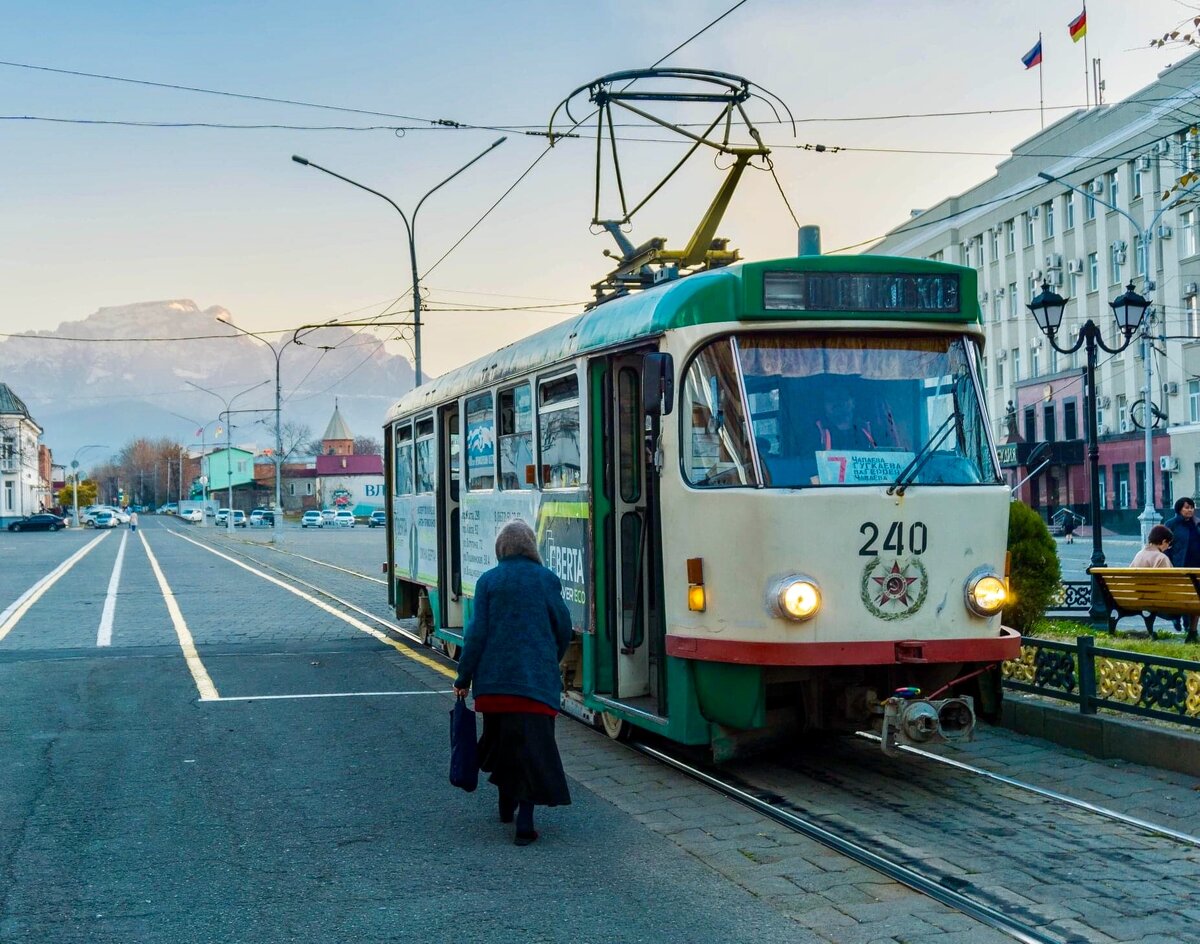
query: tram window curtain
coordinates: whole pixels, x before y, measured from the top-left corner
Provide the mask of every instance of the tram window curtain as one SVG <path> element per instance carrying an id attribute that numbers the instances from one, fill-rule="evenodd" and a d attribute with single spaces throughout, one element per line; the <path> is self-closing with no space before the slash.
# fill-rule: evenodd
<path id="1" fill-rule="evenodd" d="M 545 381 L 540 385 L 538 420 L 542 487 L 548 489 L 579 487 L 582 481 L 582 471 L 580 437 L 580 409 L 577 376 L 573 375 Z"/>
<path id="2" fill-rule="evenodd" d="M 493 396 L 490 392 L 469 398 L 465 403 L 468 487 L 472 491 L 491 491 L 495 483 L 495 428 Z"/>
<path id="3" fill-rule="evenodd" d="M 842 334 L 775 336 L 755 333 L 739 336 L 740 355 L 743 370 L 749 374 L 799 378 L 814 377 L 824 374 L 855 375 L 872 380 L 908 379 L 914 376 L 928 376 L 941 372 L 951 339 L 940 337 L 921 338 L 908 336 L 897 338 L 876 335 L 850 336 Z"/>
<path id="4" fill-rule="evenodd" d="M 406 423 L 396 426 L 394 434 L 395 438 L 395 470 L 394 493 L 398 496 L 412 494 L 413 490 L 413 452 L 412 429 L 411 424 Z"/>
<path id="5" fill-rule="evenodd" d="M 500 392 L 498 413 L 499 427 L 500 488 L 504 490 L 532 489 L 536 483 L 535 468 L 532 449 L 533 410 L 531 389 L 527 383 Z"/>

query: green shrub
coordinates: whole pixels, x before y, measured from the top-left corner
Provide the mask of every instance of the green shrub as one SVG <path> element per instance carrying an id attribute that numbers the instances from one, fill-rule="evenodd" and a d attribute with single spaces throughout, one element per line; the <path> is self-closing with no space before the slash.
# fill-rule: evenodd
<path id="1" fill-rule="evenodd" d="M 1061 571 L 1054 540 L 1039 514 L 1020 502 L 1012 502 L 1010 506 L 1008 538 L 1010 603 L 1003 612 L 1003 623 L 1025 633 L 1032 629 L 1035 622 L 1041 618 L 1060 587 Z"/>

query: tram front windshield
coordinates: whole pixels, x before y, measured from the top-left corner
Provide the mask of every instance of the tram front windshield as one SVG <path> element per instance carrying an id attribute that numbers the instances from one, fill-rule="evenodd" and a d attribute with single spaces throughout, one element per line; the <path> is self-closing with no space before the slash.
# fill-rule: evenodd
<path id="1" fill-rule="evenodd" d="M 941 335 L 814 333 L 747 333 L 715 339 L 693 359 L 685 377 L 681 423 L 684 474 L 695 487 L 756 486 L 786 488 L 891 484 L 904 477 L 914 484 L 966 485 L 999 483 L 1000 477 L 986 433 L 985 418 L 970 361 L 975 350 L 963 336 Z"/>

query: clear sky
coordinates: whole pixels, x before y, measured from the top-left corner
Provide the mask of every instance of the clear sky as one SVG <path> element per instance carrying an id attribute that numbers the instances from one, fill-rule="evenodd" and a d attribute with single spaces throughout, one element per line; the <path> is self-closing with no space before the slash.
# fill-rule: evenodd
<path id="1" fill-rule="evenodd" d="M 648 66 L 734 4 L 735 0 L 454 3 L 315 2 L 97 3 L 86 0 L 34 4 L 3 1 L 0 60 L 406 116 L 419 121 L 262 102 L 0 65 L 0 332 L 54 328 L 104 307 L 172 297 L 226 307 L 237 322 L 255 330 L 289 327 L 360 310 L 372 316 L 405 292 L 411 281 L 403 223 L 384 201 L 289 160 L 295 152 L 388 195 L 408 212 L 428 189 L 497 139 L 499 131 L 434 128 L 431 118 L 478 125 L 544 127 L 555 105 L 572 90 L 609 71 Z M 1019 61 L 1043 32 L 1046 123 L 1084 102 L 1084 54 L 1066 33 L 1081 0 L 966 3 L 955 0 L 750 0 L 665 63 L 738 73 L 781 97 L 800 121 L 795 138 L 760 105 L 751 110 L 774 154 L 780 182 L 801 223 L 820 224 L 826 250 L 867 241 L 935 202 L 986 177 L 1013 145 L 1039 130 L 1038 75 Z M 613 240 L 591 233 L 594 147 L 589 140 L 563 140 L 425 281 L 430 309 L 580 302 L 611 265 L 601 254 Z M 1093 0 L 1088 10 L 1090 56 L 1102 58 L 1107 100 L 1116 101 L 1144 86 L 1185 51 L 1148 49 L 1148 42 L 1196 12 L 1170 0 Z M 536 159 L 546 140 L 511 131 L 506 142 L 427 201 L 416 223 L 419 269 L 430 267 Z M 556 313 L 427 311 L 423 337 L 425 371 L 438 374 L 579 309 L 559 308 Z M 719 229 L 748 259 L 792 255 L 796 227 L 769 174 L 749 173 Z M 701 155 L 633 220 L 632 242 L 660 235 L 682 248 L 720 182 L 712 157 Z M 158 128 L 6 120 L 14 116 L 103 121 L 411 127 L 408 131 Z M 633 189 L 653 182 L 679 152 L 676 145 L 635 142 L 621 153 Z M 813 120 L 987 110 L 982 115 L 849 121 Z M 805 151 L 803 145 L 976 154 Z"/>

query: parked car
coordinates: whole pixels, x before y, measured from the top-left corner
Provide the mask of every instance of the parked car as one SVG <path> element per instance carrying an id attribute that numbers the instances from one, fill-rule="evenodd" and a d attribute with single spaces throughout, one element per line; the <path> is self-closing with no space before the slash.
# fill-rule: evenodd
<path id="1" fill-rule="evenodd" d="M 57 531 L 66 527 L 66 520 L 59 516 L 47 513 L 24 517 L 9 524 L 6 529 L 11 532 L 44 530 L 45 531 Z"/>
<path id="2" fill-rule="evenodd" d="M 111 512 L 119 524 L 128 524 L 130 520 L 130 516 L 126 510 L 107 505 L 107 509 Z"/>
<path id="3" fill-rule="evenodd" d="M 343 509 L 335 511 L 334 524 L 339 527 L 346 527 L 353 528 L 356 524 L 356 520 L 352 511 Z"/>
<path id="4" fill-rule="evenodd" d="M 275 523 L 275 513 L 270 510 L 257 509 L 251 512 L 249 519 L 250 526 L 274 527 Z"/>
<path id="5" fill-rule="evenodd" d="M 374 528 L 378 526 L 386 526 L 387 521 L 386 516 L 386 511 L 381 510 L 377 510 L 372 512 L 368 520 L 368 524 L 370 528 Z"/>
<path id="6" fill-rule="evenodd" d="M 192 523 L 198 523 L 202 521 L 204 516 L 202 510 L 198 508 L 190 508 L 178 513 L 178 517 L 182 520 Z"/>
<path id="7" fill-rule="evenodd" d="M 233 519 L 234 527 L 240 527 L 244 528 L 247 527 L 247 517 L 245 512 L 240 510 L 233 510 Z"/>
<path id="8" fill-rule="evenodd" d="M 178 511 L 178 505 L 174 502 L 169 502 L 160 506 L 158 509 L 158 514 L 176 514 Z"/>
<path id="9" fill-rule="evenodd" d="M 256 526 L 262 524 L 262 516 L 266 513 L 267 509 L 255 508 L 249 513 L 249 526 Z"/>
<path id="10" fill-rule="evenodd" d="M 320 513 L 322 518 L 323 524 L 330 525 L 335 524 L 336 514 L 336 509 L 323 509 Z"/>
<path id="11" fill-rule="evenodd" d="M 91 527 L 98 529 L 111 528 L 116 528 L 120 522 L 111 511 L 104 510 L 95 512 L 91 519 Z"/>
<path id="12" fill-rule="evenodd" d="M 221 508 L 216 512 L 215 523 L 218 526 L 227 526 L 230 509 L 226 508 Z"/>
<path id="13" fill-rule="evenodd" d="M 321 512 L 317 510 L 310 510 L 305 512 L 301 519 L 301 528 L 315 527 L 319 528 L 323 527 L 324 523 Z"/>

